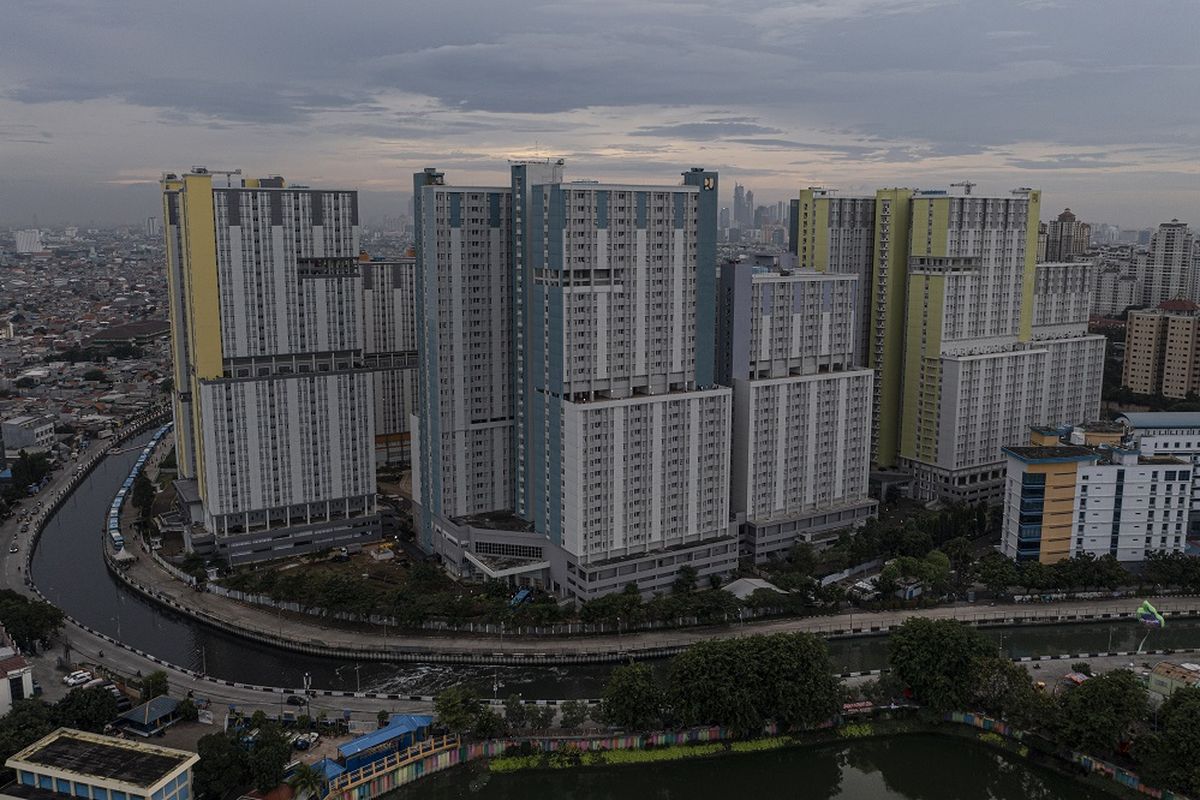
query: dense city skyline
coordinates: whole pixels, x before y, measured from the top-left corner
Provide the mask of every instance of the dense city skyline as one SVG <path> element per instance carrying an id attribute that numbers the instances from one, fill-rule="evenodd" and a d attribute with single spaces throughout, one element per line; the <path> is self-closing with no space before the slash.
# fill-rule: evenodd
<path id="1" fill-rule="evenodd" d="M 23 4 L 9 11 L 0 56 L 0 147 L 5 167 L 0 183 L 0 224 L 129 223 L 156 212 L 159 173 L 193 164 L 283 172 L 302 182 L 359 189 L 367 219 L 406 211 L 410 172 L 430 164 L 452 172 L 456 180 L 484 183 L 502 180 L 505 157 L 564 157 L 575 175 L 611 180 L 698 164 L 754 187 L 761 203 L 790 198 L 803 186 L 826 185 L 853 192 L 885 185 L 932 187 L 970 178 L 991 194 L 1026 185 L 1044 189 L 1050 209 L 1071 206 L 1089 220 L 1144 228 L 1172 218 L 1200 220 L 1194 188 L 1197 169 L 1196 57 L 1188 35 L 1200 21 L 1194 4 L 1161 1 L 1154 15 L 1128 3 L 1032 0 L 980 3 L 934 0 L 811 1 L 784 5 L 608 3 L 479 7 L 467 3 L 404 9 L 371 3 L 295 9 L 271 3 L 171 10 L 136 2 L 101 11 L 85 3 Z"/>

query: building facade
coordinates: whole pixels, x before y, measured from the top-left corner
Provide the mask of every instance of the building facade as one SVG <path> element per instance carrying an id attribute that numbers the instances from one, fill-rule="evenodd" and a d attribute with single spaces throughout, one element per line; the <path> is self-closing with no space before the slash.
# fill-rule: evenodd
<path id="1" fill-rule="evenodd" d="M 189 547 L 239 563 L 271 559 L 380 536 L 375 503 L 374 418 L 371 371 L 365 361 L 357 196 L 353 191 L 287 188 L 282 178 L 246 179 L 237 187 L 214 187 L 212 174 L 199 167 L 188 174 L 164 176 L 163 192 L 175 391 L 173 397 L 177 454 L 183 497 L 198 496 L 201 511 L 184 526 Z"/>
<path id="2" fill-rule="evenodd" d="M 731 510 L 740 524 L 743 553 L 760 563 L 801 541 L 820 545 L 840 531 L 857 525 L 875 512 L 877 504 L 867 496 L 870 455 L 870 424 L 873 372 L 855 365 L 858 299 L 857 275 L 796 271 L 732 262 L 721 268 L 718 381 L 733 388 L 733 412 Z"/>
<path id="3" fill-rule="evenodd" d="M 1118 417 L 1118 421 L 1125 423 L 1131 446 L 1148 455 L 1168 455 L 1178 457 L 1192 464 L 1192 487 L 1190 491 L 1189 518 L 1189 527 L 1192 532 L 1200 532 L 1200 412 L 1126 412 Z"/>
<path id="4" fill-rule="evenodd" d="M 1179 299 L 1198 300 L 1196 278 L 1193 272 L 1192 250 L 1193 238 L 1186 223 L 1174 220 L 1160 224 L 1151 238 L 1148 257 L 1144 268 L 1145 276 L 1143 283 L 1143 304 L 1150 307 L 1156 307 L 1164 301 Z"/>
<path id="5" fill-rule="evenodd" d="M 4 420 L 0 425 L 0 442 L 4 442 L 4 447 L 13 450 L 29 449 L 48 450 L 54 445 L 54 424 L 52 418 L 34 415 L 25 415 Z"/>
<path id="6" fill-rule="evenodd" d="M 704 575 L 728 573 L 737 562 L 737 546 L 728 511 L 731 392 L 714 381 L 715 313 L 716 174 L 691 170 L 680 185 L 651 186 L 564 182 L 561 162 L 514 163 L 509 187 L 452 188 L 435 169 L 416 174 L 418 331 L 421 366 L 417 458 L 414 473 L 423 544 L 458 574 L 519 580 L 583 600 L 635 583 L 643 593 L 665 589 L 685 564 Z"/>
<path id="7" fill-rule="evenodd" d="M 408 464 L 411 458 L 411 420 L 416 410 L 417 390 L 417 374 L 415 258 L 408 257 L 395 260 L 368 260 L 364 253 L 360 258 L 363 282 L 364 361 L 371 371 L 375 427 L 375 460 L 377 464 Z"/>
<path id="8" fill-rule="evenodd" d="M 1052 563 L 1085 553 L 1095 556 L 1110 555 L 1123 562 L 1139 562 L 1153 553 L 1182 552 L 1186 547 L 1187 518 L 1192 482 L 1190 464 L 1174 456 L 1147 455 L 1129 449 L 1067 445 L 1036 445 L 1005 448 L 1006 468 L 1003 539 L 1003 551 L 1011 558 Z"/>
<path id="9" fill-rule="evenodd" d="M 1083 256 L 1090 246 L 1090 226 L 1086 223 L 1078 221 L 1074 213 L 1068 208 L 1047 224 L 1044 256 L 1038 260 L 1050 262 L 1071 262 Z"/>
<path id="10" fill-rule="evenodd" d="M 1160 395 L 1184 400 L 1190 394 L 1200 392 L 1200 306 L 1186 299 L 1164 300 L 1157 308 L 1130 312 L 1127 319 L 1125 348 L 1122 369 L 1122 385 L 1139 394 Z"/>

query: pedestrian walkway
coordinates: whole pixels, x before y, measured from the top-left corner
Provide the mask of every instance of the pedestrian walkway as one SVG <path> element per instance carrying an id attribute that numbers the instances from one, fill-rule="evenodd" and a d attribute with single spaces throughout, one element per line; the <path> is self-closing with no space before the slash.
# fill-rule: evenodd
<path id="1" fill-rule="evenodd" d="M 630 656 L 668 655 L 701 640 L 780 632 L 810 632 L 825 635 L 860 635 L 883 633 L 912 616 L 940 619 L 955 619 L 974 624 L 1030 624 L 1130 617 L 1138 605 L 1133 599 L 985 606 L 963 604 L 926 609 L 866 613 L 858 612 L 803 618 L 792 618 L 716 626 L 602 635 L 520 637 L 401 632 L 368 625 L 355 626 L 324 624 L 320 618 L 250 605 L 193 589 L 161 569 L 139 545 L 138 560 L 125 571 L 135 587 L 183 612 L 256 639 L 307 652 L 322 652 L 376 660 L 410 660 L 485 661 L 614 661 Z M 1200 615 L 1200 598 L 1188 597 L 1154 599 L 1155 605 L 1167 615 Z"/>

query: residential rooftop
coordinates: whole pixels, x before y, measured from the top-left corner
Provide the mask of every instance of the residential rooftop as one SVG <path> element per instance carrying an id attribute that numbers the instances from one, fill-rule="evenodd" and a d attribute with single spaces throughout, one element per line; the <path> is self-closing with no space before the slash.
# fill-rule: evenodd
<path id="1" fill-rule="evenodd" d="M 198 758 L 194 753 L 65 728 L 60 728 L 15 754 L 5 764 L 10 768 L 18 769 L 23 765 L 53 769 L 87 778 L 103 778 L 145 788 L 150 787 L 169 776 L 190 760 Z"/>
<path id="2" fill-rule="evenodd" d="M 1004 447 L 1003 451 L 1017 458 L 1027 462 L 1046 461 L 1078 461 L 1094 459 L 1098 458 L 1098 453 L 1093 449 L 1081 446 L 1062 445 L 1060 446 L 1018 446 Z"/>

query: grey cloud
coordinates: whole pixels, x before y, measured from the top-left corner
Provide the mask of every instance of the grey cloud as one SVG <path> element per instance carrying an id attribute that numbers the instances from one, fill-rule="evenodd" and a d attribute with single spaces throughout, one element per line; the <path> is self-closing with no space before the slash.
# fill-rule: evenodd
<path id="1" fill-rule="evenodd" d="M 632 136 L 661 137 L 702 141 L 711 141 L 733 135 L 760 134 L 781 134 L 781 130 L 750 122 L 729 120 L 719 121 L 711 121 L 644 126 L 628 132 Z"/>

